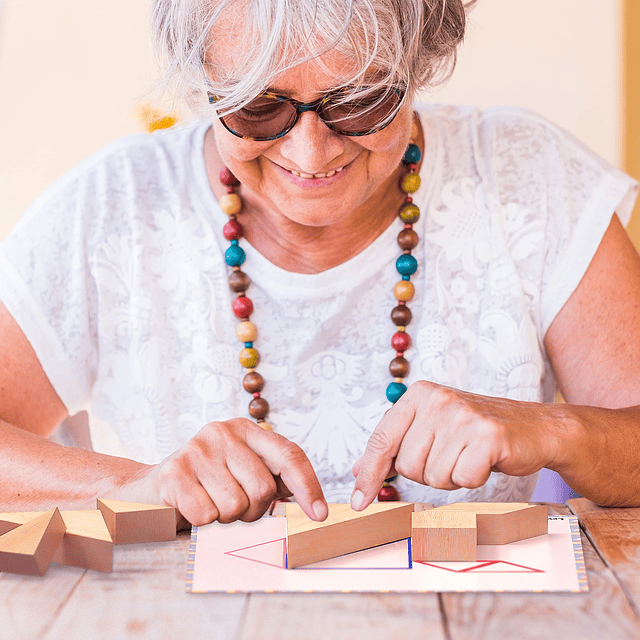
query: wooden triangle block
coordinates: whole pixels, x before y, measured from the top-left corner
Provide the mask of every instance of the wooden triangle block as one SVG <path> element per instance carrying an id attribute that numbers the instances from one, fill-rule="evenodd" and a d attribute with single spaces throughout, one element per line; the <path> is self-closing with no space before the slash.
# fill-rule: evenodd
<path id="1" fill-rule="evenodd" d="M 134 503 L 103 499 L 97 499 L 97 505 L 103 516 L 107 527 L 115 544 L 145 543 L 175 540 L 176 536 L 176 510 L 172 507 Z"/>
<path id="2" fill-rule="evenodd" d="M 411 545 L 412 559 L 417 562 L 434 561 L 475 561 L 477 556 L 477 540 L 476 517 L 475 513 L 471 511 L 459 511 L 433 509 L 412 513 L 412 538 Z"/>
<path id="3" fill-rule="evenodd" d="M 60 511 L 56 508 L 43 514 L 37 516 L 26 523 L 17 527 L 0 537 L 0 571 L 29 575 L 44 575 L 65 534 L 65 527 Z"/>
<path id="4" fill-rule="evenodd" d="M 477 543 L 481 545 L 500 545 L 530 538 L 548 533 L 548 508 L 543 505 L 536 505 L 525 503 L 496 503 L 468 502 L 466 503 L 458 503 L 437 507 L 436 510 L 465 511 L 475 513 L 477 521 Z"/>
<path id="5" fill-rule="evenodd" d="M 62 543 L 52 559 L 53 563 L 80 567 L 105 572 L 111 572 L 113 565 L 113 542 L 100 510 L 79 510 L 77 511 L 61 511 L 66 530 Z M 0 513 L 0 535 L 25 523 L 42 514 L 42 512 L 15 512 L 11 513 Z"/>
<path id="6" fill-rule="evenodd" d="M 372 504 L 361 512 L 353 511 L 349 504 L 329 504 L 329 514 L 325 522 L 316 522 L 307 517 L 297 503 L 286 503 L 287 555 L 287 568 L 291 569 L 335 557 L 411 537 L 411 514 L 414 508 L 414 503 L 384 502 Z"/>

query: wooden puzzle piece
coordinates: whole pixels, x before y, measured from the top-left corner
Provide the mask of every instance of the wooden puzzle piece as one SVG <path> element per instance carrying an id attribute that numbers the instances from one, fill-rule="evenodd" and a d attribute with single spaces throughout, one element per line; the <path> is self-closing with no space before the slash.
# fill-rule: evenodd
<path id="1" fill-rule="evenodd" d="M 411 537 L 411 514 L 414 508 L 414 503 L 384 502 L 373 504 L 359 512 L 352 510 L 349 504 L 329 504 L 329 514 L 325 522 L 316 522 L 307 517 L 297 503 L 286 503 L 287 568 L 291 569 L 335 557 Z"/>
<path id="2" fill-rule="evenodd" d="M 66 527 L 66 531 L 62 543 L 52 559 L 53 563 L 80 567 L 105 572 L 111 572 L 113 564 L 113 543 L 102 514 L 99 510 L 61 511 L 62 518 Z M 0 534 L 26 523 L 44 512 L 15 512 L 11 513 L 0 513 Z"/>
<path id="3" fill-rule="evenodd" d="M 477 540 L 476 517 L 475 513 L 471 511 L 460 511 L 432 509 L 412 513 L 412 538 L 411 542 L 412 560 L 417 561 L 475 561 L 477 556 Z"/>
<path id="4" fill-rule="evenodd" d="M 98 508 L 101 512 L 114 544 L 124 544 L 168 541 L 176 539 L 176 510 L 172 507 L 134 503 L 103 499 L 97 499 Z"/>
<path id="5" fill-rule="evenodd" d="M 29 575 L 44 575 L 57 550 L 61 544 L 66 530 L 65 525 L 59 510 L 56 508 L 50 511 L 38 515 L 27 522 L 14 528 L 0 537 L 0 571 Z"/>
<path id="6" fill-rule="evenodd" d="M 548 533 L 548 510 L 546 506 L 526 503 L 504 503 L 468 502 L 437 507 L 436 510 L 445 511 L 465 511 L 475 513 L 477 520 L 477 544 L 482 545 L 506 544 Z"/>

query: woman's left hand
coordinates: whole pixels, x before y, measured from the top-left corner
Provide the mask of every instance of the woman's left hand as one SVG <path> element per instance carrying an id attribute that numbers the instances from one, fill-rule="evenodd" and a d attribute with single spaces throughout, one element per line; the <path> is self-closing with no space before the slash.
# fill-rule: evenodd
<path id="1" fill-rule="evenodd" d="M 484 485 L 492 471 L 518 476 L 529 475 L 550 464 L 555 457 L 560 438 L 557 405 L 547 405 L 472 394 L 426 381 L 420 381 L 413 384 L 395 405 L 387 412 L 370 437 L 364 454 L 355 464 L 353 470 L 356 480 L 352 503 L 353 509 L 362 510 L 374 500 L 385 479 L 397 473 L 413 481 L 439 489 L 475 488 Z"/>

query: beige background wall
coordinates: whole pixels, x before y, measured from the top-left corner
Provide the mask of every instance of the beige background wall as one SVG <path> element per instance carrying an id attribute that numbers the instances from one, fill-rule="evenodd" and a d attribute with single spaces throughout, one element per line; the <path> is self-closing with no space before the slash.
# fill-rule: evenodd
<path id="1" fill-rule="evenodd" d="M 115 137 L 141 129 L 133 109 L 145 96 L 156 74 L 151 56 L 146 25 L 149 0 L 2 0 L 0 15 L 0 239 L 5 236 L 25 208 L 46 186 L 90 153 Z M 456 73 L 447 87 L 428 96 L 431 100 L 481 104 L 511 103 L 535 109 L 579 136 L 613 163 L 621 164 L 620 14 L 622 0 L 535 0 L 481 0 L 471 15 L 471 25 Z"/>

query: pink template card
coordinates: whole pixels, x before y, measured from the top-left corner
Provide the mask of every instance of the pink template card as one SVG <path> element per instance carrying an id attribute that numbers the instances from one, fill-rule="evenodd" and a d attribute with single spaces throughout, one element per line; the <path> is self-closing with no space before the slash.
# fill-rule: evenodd
<path id="1" fill-rule="evenodd" d="M 454 562 L 420 563 L 411 561 L 410 539 L 388 544 L 292 570 L 285 569 L 286 544 L 286 519 L 281 517 L 266 517 L 254 523 L 213 524 L 193 528 L 186 588 L 191 593 L 216 592 L 436 592 L 459 591 L 580 592 L 588 590 L 577 519 L 573 516 L 550 516 L 549 534 L 506 545 L 479 545 L 477 562 Z"/>

